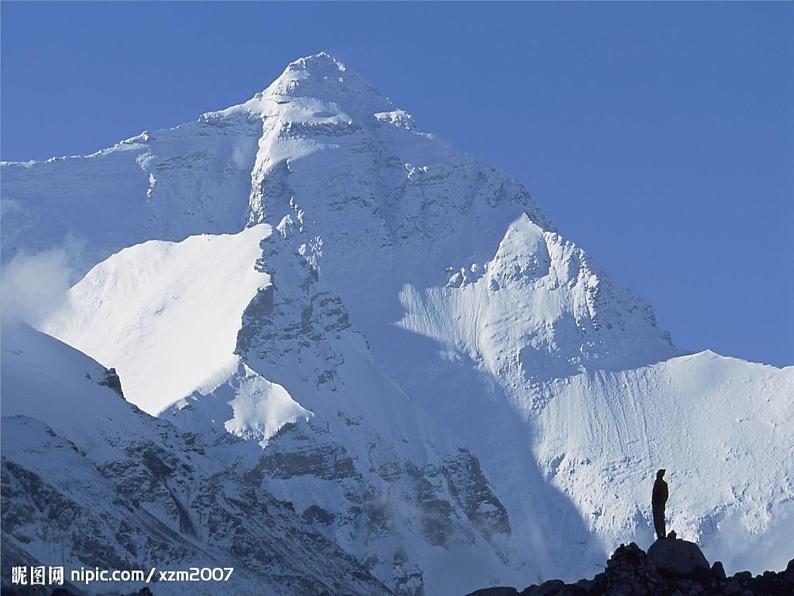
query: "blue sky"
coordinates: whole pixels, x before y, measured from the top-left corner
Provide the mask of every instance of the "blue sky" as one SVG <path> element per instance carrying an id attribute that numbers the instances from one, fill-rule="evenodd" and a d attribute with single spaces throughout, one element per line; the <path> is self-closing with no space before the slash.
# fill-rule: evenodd
<path id="1" fill-rule="evenodd" d="M 207 111 L 240 102 L 266 86 L 294 58 L 326 48 L 415 115 L 420 125 L 522 179 L 561 232 L 589 251 L 624 284 L 650 301 L 678 347 L 694 350 L 709 348 L 721 353 L 779 365 L 794 363 L 794 73 L 794 3 L 402 4 L 107 3 L 59 4 L 2 2 L 2 159 L 23 160 L 91 152 L 142 131 L 177 125 Z"/>

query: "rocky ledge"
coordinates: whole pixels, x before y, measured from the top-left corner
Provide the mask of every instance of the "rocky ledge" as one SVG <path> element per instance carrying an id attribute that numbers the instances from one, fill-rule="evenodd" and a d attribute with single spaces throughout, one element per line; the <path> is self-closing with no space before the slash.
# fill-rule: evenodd
<path id="1" fill-rule="evenodd" d="M 726 577 L 722 563 L 718 561 L 710 566 L 699 547 L 694 543 L 674 538 L 655 541 L 646 553 L 634 543 L 620 546 L 611 556 L 604 571 L 590 580 L 581 580 L 572 584 L 566 584 L 559 580 L 551 580 L 538 585 L 532 585 L 520 591 L 512 587 L 492 587 L 475 591 L 468 596 L 549 596 L 554 595 L 573 596 L 601 594 L 620 595 L 689 595 L 693 594 L 712 595 L 794 595 L 794 558 L 789 562 L 785 571 L 776 572 L 768 571 L 755 577 L 748 571 L 740 572 L 730 577 Z"/>

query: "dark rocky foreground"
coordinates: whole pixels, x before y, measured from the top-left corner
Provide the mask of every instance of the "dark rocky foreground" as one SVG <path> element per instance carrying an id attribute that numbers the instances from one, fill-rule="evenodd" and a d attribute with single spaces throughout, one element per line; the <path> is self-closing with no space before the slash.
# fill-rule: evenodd
<path id="1" fill-rule="evenodd" d="M 747 570 L 726 578 L 722 563 L 716 561 L 711 567 L 697 545 L 684 540 L 669 538 L 664 540 L 657 540 L 646 553 L 635 544 L 621 545 L 608 560 L 605 571 L 588 580 L 581 580 L 572 584 L 566 584 L 559 580 L 551 580 L 539 585 L 532 585 L 520 591 L 512 587 L 492 587 L 475 591 L 468 596 L 543 596 L 558 595 L 573 596 L 603 594 L 618 596 L 651 595 L 677 595 L 681 596 L 694 594 L 751 596 L 756 595 L 794 595 L 794 558 L 789 562 L 785 571 L 775 572 L 769 571 L 755 577 Z"/>

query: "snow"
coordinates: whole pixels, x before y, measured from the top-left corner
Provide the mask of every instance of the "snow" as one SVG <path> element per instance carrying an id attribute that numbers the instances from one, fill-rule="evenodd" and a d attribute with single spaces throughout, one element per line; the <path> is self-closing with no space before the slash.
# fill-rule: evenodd
<path id="1" fill-rule="evenodd" d="M 286 423 L 293 423 L 300 417 L 307 420 L 311 414 L 294 401 L 284 388 L 277 384 L 269 382 L 247 369 L 246 381 L 230 404 L 234 412 L 234 417 L 230 420 L 225 422 L 225 427 L 228 432 L 244 438 L 260 438 L 260 445 L 264 447 L 269 439 Z"/>
<path id="2" fill-rule="evenodd" d="M 94 265 L 122 249 L 149 240 L 180 241 L 191 235 L 206 233 L 223 234 L 240 232 L 247 218 L 251 172 L 262 127 L 260 118 L 241 113 L 210 122 L 204 119 L 172 129 L 144 133 L 88 156 L 63 157 L 40 162 L 2 163 L 3 189 L 2 213 L 3 223 L 2 247 L 4 262 L 23 249 L 30 254 L 71 244 L 82 249 L 75 257 L 75 281 Z"/>
<path id="3" fill-rule="evenodd" d="M 746 566 L 758 572 L 763 564 L 747 545 L 760 545 L 779 568 L 786 549 L 784 527 L 792 518 L 794 367 L 780 369 L 708 353 L 686 354 L 676 348 L 647 303 L 619 284 L 580 247 L 557 231 L 517 180 L 463 154 L 427 132 L 338 60 L 325 53 L 294 61 L 273 84 L 244 104 L 205 114 L 195 123 L 143 135 L 89 157 L 4 166 L 4 255 L 59 246 L 68 232 L 85 244 L 79 275 L 94 267 L 70 289 L 68 304 L 45 322 L 44 329 L 119 371 L 127 399 L 193 433 L 210 433 L 219 446 L 228 432 L 256 446 L 258 456 L 327 463 L 320 473 L 262 477 L 262 486 L 303 511 L 322 506 L 335 520 L 318 529 L 359 558 L 371 560 L 377 577 L 393 585 L 421 569 L 426 593 L 460 594 L 482 586 L 588 576 L 621 541 L 651 542 L 649 498 L 656 468 L 667 468 L 671 492 L 668 525 L 682 537 L 700 542 L 709 559 L 722 558 L 729 572 Z M 487 537 L 460 506 L 442 472 L 461 447 L 472 453 L 509 517 L 510 534 Z M 432 545 L 423 530 L 428 510 L 445 511 L 449 504 L 447 543 Z M 213 457 L 234 462 L 236 443 L 214 452 Z"/>
<path id="4" fill-rule="evenodd" d="M 237 443 L 236 458 L 221 459 L 222 452 L 193 435 L 183 433 L 167 422 L 153 418 L 126 402 L 116 391 L 101 384 L 106 369 L 84 354 L 25 325 L 4 326 L 2 351 L 3 555 L 11 561 L 78 568 L 131 569 L 209 567 L 232 566 L 235 570 L 228 583 L 191 585 L 189 593 L 205 596 L 231 592 L 242 593 L 294 594 L 294 577 L 311 592 L 384 594 L 388 592 L 338 547 L 322 539 L 291 509 L 262 490 L 254 491 L 238 471 L 239 457 L 246 451 L 247 443 Z M 98 593 L 127 593 L 143 586 L 138 582 L 93 584 L 88 589 Z M 185 594 L 184 583 L 167 583 L 158 587 L 158 594 Z M 219 511 L 236 524 L 214 525 Z"/>
<path id="5" fill-rule="evenodd" d="M 89 354 L 109 367 L 114 367 L 123 380 L 126 397 L 145 411 L 156 414 L 207 383 L 207 378 L 230 368 L 243 310 L 259 289 L 269 283 L 268 276 L 255 270 L 254 265 L 260 254 L 260 242 L 271 233 L 268 225 L 257 225 L 231 235 L 203 235 L 191 237 L 181 242 L 151 241 L 123 250 L 97 265 L 69 291 L 66 303 L 42 323 L 42 330 Z"/>
<path id="6" fill-rule="evenodd" d="M 206 429 L 208 419 L 216 432 L 227 432 L 245 439 L 256 440 L 261 447 L 266 447 L 268 440 L 285 425 L 312 418 L 313 414 L 304 408 L 280 385 L 270 382 L 244 364 L 235 356 L 232 361 L 235 365 L 232 370 L 223 371 L 223 379 L 218 383 L 198 389 L 188 397 L 180 400 L 162 416 L 169 419 L 182 428 L 194 432 L 200 432 Z"/>
<path id="7" fill-rule="evenodd" d="M 769 533 L 768 548 L 778 550 L 778 557 L 767 562 L 769 569 L 783 568 L 790 557 L 786 540 L 775 530 L 776 521 L 794 514 L 794 505 L 788 497 L 794 489 L 791 465 L 792 445 L 789 430 L 794 422 L 794 366 L 782 370 L 704 352 L 633 370 L 582 375 L 556 387 L 557 395 L 540 416 L 534 447 L 539 461 L 560 487 L 573 497 L 592 529 L 614 542 L 630 532 L 650 542 L 652 527 L 646 505 L 656 469 L 666 468 L 671 497 L 667 507 L 668 527 L 687 539 L 699 539 L 709 560 L 723 560 L 732 571 L 740 571 L 741 562 L 731 560 L 732 551 L 742 547 L 742 540 L 727 542 L 721 538 L 721 527 L 732 515 L 740 518 L 746 538 Z M 598 496 L 612 494 L 608 503 L 600 502 Z"/>
<path id="8" fill-rule="evenodd" d="M 121 439 L 131 433 L 143 437 L 152 435 L 144 417 L 137 415 L 119 394 L 98 383 L 105 377 L 106 370 L 90 358 L 67 345 L 34 330 L 25 324 L 3 326 L 2 367 L 2 417 L 25 416 L 42 422 L 63 436 L 68 437 L 100 462 L 114 456 L 113 450 L 108 449 L 107 436 Z"/>

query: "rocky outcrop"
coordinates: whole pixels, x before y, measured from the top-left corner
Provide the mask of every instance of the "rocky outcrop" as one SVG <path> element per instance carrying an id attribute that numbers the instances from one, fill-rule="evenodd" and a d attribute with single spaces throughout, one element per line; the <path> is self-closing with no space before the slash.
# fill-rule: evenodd
<path id="1" fill-rule="evenodd" d="M 103 378 L 99 382 L 99 384 L 108 387 L 124 398 L 124 395 L 120 378 L 115 368 L 110 368 L 106 370 Z"/>
<path id="2" fill-rule="evenodd" d="M 726 577 L 721 561 L 710 567 L 700 548 L 695 543 L 673 538 L 657 540 L 649 549 L 647 554 L 634 543 L 620 546 L 609 559 L 605 570 L 590 580 L 583 579 L 569 585 L 559 580 L 551 580 L 538 585 L 532 585 L 520 591 L 512 587 L 492 587 L 474 591 L 468 596 L 579 596 L 600 594 L 623 595 L 687 595 L 691 594 L 765 596 L 794 594 L 794 558 L 788 564 L 786 570 L 778 572 L 768 571 L 755 577 L 749 572 L 740 572 L 730 577 Z"/>
<path id="3" fill-rule="evenodd" d="M 495 494 L 488 480 L 482 471 L 478 460 L 466 449 L 459 449 L 457 454 L 448 458 L 443 467 L 443 473 L 448 483 L 450 492 L 477 529 L 481 531 L 486 538 L 490 538 L 493 534 L 510 534 L 511 530 L 509 519 L 506 509 Z"/>
<path id="4" fill-rule="evenodd" d="M 694 577 L 709 571 L 709 564 L 702 552 L 696 544 L 689 541 L 674 539 L 658 540 L 649 548 L 647 555 L 649 560 L 660 573 L 672 576 L 683 577 Z"/>

